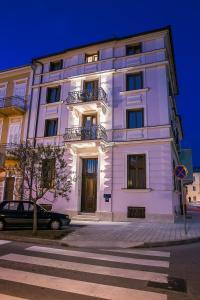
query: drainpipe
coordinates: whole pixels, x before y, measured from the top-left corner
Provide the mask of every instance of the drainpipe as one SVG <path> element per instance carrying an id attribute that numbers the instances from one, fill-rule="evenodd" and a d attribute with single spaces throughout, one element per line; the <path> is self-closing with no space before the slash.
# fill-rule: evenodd
<path id="1" fill-rule="evenodd" d="M 37 130 L 38 127 L 39 113 L 41 98 L 41 85 L 39 88 L 38 103 L 36 113 L 36 120 L 34 136 L 33 141 L 33 146 L 35 149 L 36 144 Z M 41 65 L 42 66 L 41 71 L 40 84 L 42 83 L 42 79 L 43 69 L 44 67 L 42 63 L 38 61 L 35 60 L 34 62 L 33 60 L 33 64 L 35 62 L 35 64 L 37 63 Z M 33 199 L 31 199 L 32 194 L 32 190 L 29 195 L 29 201 Z M 31 175 L 31 191 L 32 189 L 33 179 Z M 33 95 L 33 88 L 32 90 L 32 97 Z M 30 124 L 30 119 L 29 121 L 29 126 Z M 33 79 L 34 81 L 34 78 Z M 35 206 L 35 203 L 34 204 Z M 34 210 L 35 212 L 35 209 Z"/>
<path id="2" fill-rule="evenodd" d="M 30 127 L 31 112 L 32 106 L 33 90 L 32 86 L 33 88 L 34 83 L 35 71 L 36 67 L 33 61 L 33 65 L 32 63 L 31 67 L 33 71 L 33 74 L 31 86 L 30 100 L 30 104 L 28 112 L 28 120 L 26 133 L 26 137 L 25 141 L 26 147 L 28 143 L 28 139 Z M 22 201 L 24 197 L 24 175 L 25 171 L 23 169 L 22 181 L 23 185 L 22 183 L 21 198 Z"/>
<path id="3" fill-rule="evenodd" d="M 35 71 L 36 67 L 35 63 L 33 61 L 33 65 L 32 63 L 31 67 L 33 71 L 33 74 L 31 86 L 30 102 L 30 105 L 28 113 L 28 122 L 27 126 L 26 139 L 26 144 L 28 143 L 28 139 L 30 127 L 31 113 L 32 107 L 32 103 L 33 99 L 32 101 L 33 95 L 33 88 L 32 88 L 34 84 Z"/>
<path id="4" fill-rule="evenodd" d="M 111 145 L 112 149 L 112 176 L 111 191 L 111 206 L 112 220 L 113 222 L 113 172 L 114 174 L 113 169 L 113 161 L 114 163 L 113 154 L 113 145 L 114 147 L 113 140 L 113 129 L 114 119 L 113 121 L 114 115 L 114 108 L 113 110 L 114 105 L 113 101 L 114 97 L 114 74 L 112 74 L 112 120 L 111 125 L 112 123 L 112 128 L 111 132 L 112 142 L 111 140 L 112 146 Z"/>
<path id="5" fill-rule="evenodd" d="M 42 89 L 40 85 L 39 89 L 38 102 L 36 113 L 36 119 L 35 130 L 34 134 L 33 143 L 34 149 L 36 145 L 37 130 L 38 128 L 39 115 L 39 112 L 41 100 L 41 89 Z M 39 61 L 33 61 L 36 63 L 40 64 L 42 68 L 41 69 L 40 84 L 42 83 L 42 78 L 43 78 L 42 76 L 44 67 L 43 63 L 42 63 Z"/>

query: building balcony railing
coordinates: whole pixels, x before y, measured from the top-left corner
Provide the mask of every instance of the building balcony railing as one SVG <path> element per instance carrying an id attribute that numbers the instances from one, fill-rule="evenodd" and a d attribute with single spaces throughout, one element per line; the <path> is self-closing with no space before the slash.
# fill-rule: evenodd
<path id="1" fill-rule="evenodd" d="M 107 136 L 105 128 L 101 125 L 93 125 L 95 126 L 87 127 L 79 127 L 67 128 L 65 129 L 65 133 L 63 137 L 65 142 L 76 141 L 80 141 L 99 140 L 107 140 Z"/>
<path id="2" fill-rule="evenodd" d="M 0 144 L 0 169 L 4 167 L 5 160 L 9 158 L 14 158 L 14 154 L 13 156 L 12 151 L 16 149 L 19 145 L 15 143 L 6 143 L 4 144 Z"/>
<path id="3" fill-rule="evenodd" d="M 24 98 L 17 96 L 10 96 L 12 97 L 8 97 L 0 98 L 0 112 L 2 112 L 7 115 L 15 114 L 24 113 L 26 109 L 26 102 Z"/>
<path id="4" fill-rule="evenodd" d="M 74 104 L 87 102 L 92 102 L 97 101 L 107 103 L 107 97 L 106 93 L 103 88 L 100 87 L 91 91 L 86 90 L 76 91 L 69 92 L 66 100 L 66 104 Z"/>

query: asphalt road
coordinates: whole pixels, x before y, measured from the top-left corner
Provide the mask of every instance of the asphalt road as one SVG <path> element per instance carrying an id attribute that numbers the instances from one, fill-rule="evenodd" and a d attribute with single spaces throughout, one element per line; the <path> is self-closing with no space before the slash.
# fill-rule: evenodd
<path id="1" fill-rule="evenodd" d="M 27 243 L 12 242 L 0 240 L 0 300 L 34 299 L 57 300 L 63 299 L 76 300 L 103 299 L 126 300 L 141 300 L 145 299 L 152 300 L 180 300 L 189 299 L 196 300 L 200 299 L 200 283 L 199 279 L 200 271 L 200 244 L 194 244 L 162 248 L 145 249 L 113 250 L 103 249 L 99 250 L 70 248 L 50 246 L 38 245 Z"/>

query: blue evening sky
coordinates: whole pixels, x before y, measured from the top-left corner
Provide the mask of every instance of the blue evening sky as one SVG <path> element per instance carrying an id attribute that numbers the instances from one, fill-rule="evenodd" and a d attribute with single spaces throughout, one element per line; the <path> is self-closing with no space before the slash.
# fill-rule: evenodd
<path id="1" fill-rule="evenodd" d="M 159 0 L 99 0 L 101 1 L 81 0 L 9 0 L 5 1 L 1 1 L 0 12 L 0 35 L 1 39 L 0 46 L 0 70 L 11 67 L 29 63 L 32 57 L 36 57 L 71 47 L 117 36 L 124 36 L 150 30 L 168 25 L 172 25 L 176 62 L 180 93 L 177 98 L 178 110 L 182 117 L 185 137 L 182 143 L 183 147 L 192 147 L 193 151 L 193 163 L 195 166 L 200 165 L 200 157 L 199 153 L 200 143 L 200 100 L 198 88 L 200 87 L 199 73 L 200 69 L 200 2 L 197 0 L 184 1 L 186 0 L 169 0 L 165 1 Z"/>

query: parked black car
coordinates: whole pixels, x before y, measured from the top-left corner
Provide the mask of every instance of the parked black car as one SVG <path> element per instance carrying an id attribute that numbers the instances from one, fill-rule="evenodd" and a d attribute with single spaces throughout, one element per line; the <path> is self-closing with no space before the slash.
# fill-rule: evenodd
<path id="1" fill-rule="evenodd" d="M 0 230 L 9 227 L 33 227 L 33 203 L 28 201 L 3 201 L 0 205 Z M 37 209 L 38 227 L 48 227 L 54 230 L 59 230 L 62 226 L 69 225 L 70 221 L 71 221 L 68 215 L 63 214 L 54 212 L 47 211 L 39 205 L 37 203 Z"/>

